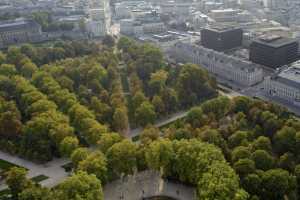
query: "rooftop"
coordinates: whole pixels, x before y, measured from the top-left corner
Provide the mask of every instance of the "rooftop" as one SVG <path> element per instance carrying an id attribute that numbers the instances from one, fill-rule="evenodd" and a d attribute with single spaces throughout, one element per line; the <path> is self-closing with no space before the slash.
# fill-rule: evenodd
<path id="1" fill-rule="evenodd" d="M 227 9 L 212 10 L 209 12 L 214 13 L 224 13 L 228 12 L 229 13 L 234 12 L 238 12 L 241 10 L 229 8 Z"/>
<path id="2" fill-rule="evenodd" d="M 254 41 L 254 42 L 266 45 L 271 47 L 276 48 L 287 45 L 298 41 L 295 39 L 283 37 L 275 35 L 266 35 L 264 36 L 259 38 L 255 40 Z"/>
<path id="3" fill-rule="evenodd" d="M 292 65 L 292 66 L 280 72 L 278 75 L 274 77 L 277 81 L 281 82 L 287 85 L 289 85 L 298 89 L 300 89 L 300 63 L 296 63 L 296 65 Z"/>
<path id="4" fill-rule="evenodd" d="M 231 30 L 241 29 L 239 27 L 231 26 L 221 25 L 217 25 L 219 26 L 211 26 L 205 29 L 217 32 L 223 32 Z"/>
<path id="5" fill-rule="evenodd" d="M 3 23 L 0 24 L 0 32 L 7 31 L 9 31 L 17 29 L 23 29 L 33 27 L 31 28 L 38 26 L 38 25 L 35 21 L 29 20 L 17 20 L 15 21 L 7 21 Z"/>

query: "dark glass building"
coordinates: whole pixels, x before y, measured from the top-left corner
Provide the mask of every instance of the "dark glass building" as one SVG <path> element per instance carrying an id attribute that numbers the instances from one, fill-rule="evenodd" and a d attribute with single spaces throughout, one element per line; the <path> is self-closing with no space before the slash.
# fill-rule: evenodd
<path id="1" fill-rule="evenodd" d="M 281 36 L 267 36 L 260 38 L 253 41 L 250 46 L 250 59 L 252 62 L 260 64 L 275 69 L 284 65 L 290 64 L 298 59 L 298 48 L 299 44 L 298 44 L 297 40 L 289 38 L 279 37 Z"/>
<path id="2" fill-rule="evenodd" d="M 201 42 L 204 47 L 218 51 L 222 51 L 230 49 L 241 46 L 242 44 L 243 35 L 243 31 L 241 28 L 229 27 L 224 27 L 218 26 L 220 27 L 209 28 L 203 29 L 201 32 Z"/>

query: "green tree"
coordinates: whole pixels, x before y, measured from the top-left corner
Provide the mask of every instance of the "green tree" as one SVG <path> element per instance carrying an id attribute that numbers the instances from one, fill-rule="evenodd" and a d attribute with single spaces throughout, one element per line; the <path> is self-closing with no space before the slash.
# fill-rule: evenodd
<path id="1" fill-rule="evenodd" d="M 217 146 L 223 150 L 224 151 L 228 150 L 227 149 L 227 146 L 225 141 L 219 131 L 215 129 L 206 129 L 200 133 L 200 138 L 204 141 Z"/>
<path id="2" fill-rule="evenodd" d="M 115 130 L 116 130 L 122 133 L 125 131 L 127 131 L 129 124 L 128 120 L 127 109 L 124 107 L 119 107 L 121 108 L 117 108 L 114 113 L 113 118 L 113 122 Z"/>
<path id="3" fill-rule="evenodd" d="M 240 176 L 241 177 L 243 177 L 254 172 L 255 170 L 255 165 L 254 161 L 250 160 L 251 159 L 243 158 L 245 159 L 241 159 L 234 163 L 233 167 L 235 170 Z"/>
<path id="4" fill-rule="evenodd" d="M 205 143 L 195 139 L 189 140 L 184 140 L 174 141 L 173 144 L 174 151 L 176 156 L 173 165 L 173 169 L 175 174 L 179 179 L 180 181 L 187 182 L 192 184 L 196 184 L 202 176 L 208 169 L 212 164 L 214 162 L 221 161 L 225 161 L 224 157 L 221 151 L 213 145 Z"/>
<path id="5" fill-rule="evenodd" d="M 223 162 L 217 162 L 212 165 L 211 166 L 207 172 L 203 174 L 202 178 L 199 180 L 197 188 L 198 195 L 198 199 L 200 200 L 204 199 L 211 200 L 215 199 L 230 200 L 235 199 L 237 195 L 239 195 L 241 191 L 240 192 L 239 184 L 239 180 L 238 176 L 234 173 L 234 171 L 230 166 Z M 241 199 L 246 200 L 248 196 L 249 195 L 243 195 Z"/>
<path id="6" fill-rule="evenodd" d="M 260 195 L 262 190 L 262 180 L 260 176 L 256 174 L 248 174 L 247 176 L 242 179 L 242 185 L 243 187 L 249 194 L 254 195 Z"/>
<path id="7" fill-rule="evenodd" d="M 37 66 L 33 63 L 31 62 L 27 62 L 21 67 L 20 71 L 22 75 L 23 76 L 27 78 L 31 78 L 34 73 L 38 70 Z"/>
<path id="8" fill-rule="evenodd" d="M 202 109 L 204 114 L 213 114 L 217 119 L 221 119 L 223 117 L 229 112 L 230 108 L 231 102 L 229 98 L 224 96 L 222 96 L 211 100 L 209 100 L 203 103 L 201 106 Z"/>
<path id="9" fill-rule="evenodd" d="M 95 175 L 89 175 L 85 172 L 80 171 L 75 174 L 65 180 L 65 181 L 58 185 L 57 189 L 55 190 L 54 197 L 53 199 L 60 200 L 78 200 L 82 199 L 87 200 L 104 200 L 103 195 L 101 183 L 97 178 Z"/>
<path id="10" fill-rule="evenodd" d="M 69 157 L 75 149 L 77 149 L 79 145 L 79 142 L 77 138 L 73 136 L 67 136 L 69 137 L 65 137 L 60 144 L 60 151 L 64 156 Z"/>
<path id="11" fill-rule="evenodd" d="M 149 144 L 154 141 L 158 139 L 159 139 L 160 134 L 160 130 L 157 128 L 153 126 L 147 126 L 142 132 L 140 135 L 140 139 L 141 143 L 146 145 Z"/>
<path id="12" fill-rule="evenodd" d="M 279 153 L 281 154 L 289 151 L 292 152 L 296 151 L 295 150 L 295 141 L 296 131 L 294 128 L 288 127 L 283 127 L 282 129 L 278 131 L 274 137 L 274 142 L 275 150 Z"/>
<path id="13" fill-rule="evenodd" d="M 255 140 L 254 140 L 252 144 L 253 150 L 264 150 L 268 152 L 271 152 L 272 151 L 272 147 L 270 139 L 264 136 L 260 136 Z"/>
<path id="14" fill-rule="evenodd" d="M 107 178 L 107 162 L 106 158 L 103 153 L 99 151 L 95 151 L 90 154 L 83 160 L 79 162 L 78 167 L 77 169 L 81 171 L 85 171 L 89 174 L 93 174 L 97 176 L 97 178 L 101 180 L 101 182 L 105 182 Z"/>
<path id="15" fill-rule="evenodd" d="M 123 138 L 117 133 L 104 133 L 106 134 L 102 134 L 100 139 L 97 144 L 98 144 L 98 148 L 102 151 L 100 152 L 106 153 L 109 148 L 115 144 L 121 142 Z"/>
<path id="16" fill-rule="evenodd" d="M 261 113 L 259 117 L 259 122 L 263 129 L 263 131 L 267 136 L 271 138 L 275 134 L 279 127 L 281 127 L 281 123 L 283 123 L 277 118 L 279 117 L 275 115 L 277 114 L 272 113 L 269 111 L 265 111 Z"/>
<path id="17" fill-rule="evenodd" d="M 284 196 L 296 188 L 296 181 L 295 177 L 290 175 L 287 171 L 280 169 L 273 169 L 267 171 L 262 174 L 262 184 L 263 188 L 262 199 L 284 199 Z"/>
<path id="18" fill-rule="evenodd" d="M 238 131 L 236 132 L 228 138 L 228 144 L 230 148 L 233 148 L 239 146 L 247 146 L 248 144 L 248 132 L 244 131 Z"/>
<path id="19" fill-rule="evenodd" d="M 151 90 L 151 94 L 160 94 L 160 93 L 166 85 L 166 82 L 168 78 L 168 72 L 167 72 L 164 70 L 159 70 L 151 74 L 151 77 L 149 82 L 149 86 Z"/>
<path id="20" fill-rule="evenodd" d="M 50 196 L 51 194 L 49 189 L 40 187 L 38 186 L 34 186 L 27 188 L 20 193 L 19 196 L 19 200 L 50 200 L 51 198 Z"/>
<path id="21" fill-rule="evenodd" d="M 257 169 L 265 170 L 269 170 L 269 169 L 273 168 L 275 161 L 274 163 L 274 158 L 267 152 L 263 150 L 257 150 L 252 154 L 252 158 L 255 163 Z"/>
<path id="22" fill-rule="evenodd" d="M 106 154 L 108 162 L 109 167 L 112 172 L 118 175 L 127 174 L 133 174 L 137 166 L 137 145 L 129 140 L 126 139 L 122 141 L 113 145 L 113 146 L 109 148 Z"/>
<path id="23" fill-rule="evenodd" d="M 146 101 L 147 102 L 143 102 L 137 109 L 135 113 L 135 117 L 136 121 L 139 125 L 143 126 L 143 127 L 149 124 L 153 124 L 155 122 L 156 116 L 155 110 L 153 105 L 150 102 Z"/>
<path id="24" fill-rule="evenodd" d="M 164 103 L 166 112 L 169 113 L 170 113 L 177 110 L 179 101 L 178 98 L 177 91 L 175 89 L 171 88 L 165 88 L 162 92 L 161 97 Z"/>
<path id="25" fill-rule="evenodd" d="M 6 174 L 6 180 L 5 178 L 6 183 L 10 190 L 13 197 L 13 199 L 18 199 L 19 194 L 24 190 L 32 185 L 32 182 L 26 178 L 27 174 L 27 172 L 24 168 L 12 167 Z"/>
<path id="26" fill-rule="evenodd" d="M 205 114 L 203 112 L 201 107 L 193 107 L 188 113 L 186 117 L 186 122 L 191 124 L 194 128 L 199 128 L 206 124 L 207 122 L 207 118 Z"/>
<path id="27" fill-rule="evenodd" d="M 1 65 L 0 66 L 0 75 L 8 76 L 12 76 L 16 74 L 17 72 L 15 66 L 11 64 L 3 64 Z"/>
<path id="28" fill-rule="evenodd" d="M 299 164 L 295 166 L 295 168 L 294 172 L 297 182 L 297 192 L 299 197 L 300 193 L 300 164 Z"/>
<path id="29" fill-rule="evenodd" d="M 251 153 L 248 147 L 243 146 L 239 146 L 235 148 L 234 148 L 232 152 L 231 153 L 231 160 L 233 163 L 239 160 L 240 159 L 247 159 L 251 158 Z"/>
<path id="30" fill-rule="evenodd" d="M 296 160 L 295 156 L 291 153 L 287 152 L 280 156 L 278 163 L 279 167 L 283 169 L 287 170 L 291 172 L 293 172 L 296 164 Z"/>
<path id="31" fill-rule="evenodd" d="M 177 86 L 178 90 L 179 98 L 183 106 L 187 106 L 192 105 L 202 100 L 212 96 L 215 95 L 215 91 L 214 87 L 211 83 L 211 81 L 210 77 L 207 72 L 203 69 L 196 65 L 191 64 L 187 64 L 183 66 L 182 67 L 182 68 L 177 79 Z"/>
<path id="32" fill-rule="evenodd" d="M 2 65 L 6 60 L 6 55 L 2 52 L 0 50 L 0 65 Z"/>
<path id="33" fill-rule="evenodd" d="M 147 165 L 151 168 L 156 170 L 160 170 L 163 175 L 165 171 L 165 170 L 170 168 L 172 161 L 173 159 L 174 161 L 174 152 L 172 144 L 172 142 L 168 140 L 160 140 L 152 142 L 146 150 L 146 154 L 145 154 Z"/>
<path id="34" fill-rule="evenodd" d="M 232 106 L 231 110 L 236 113 L 240 112 L 244 112 L 242 113 L 247 114 L 250 108 L 251 104 L 251 99 L 247 97 L 242 96 L 238 96 L 238 97 L 233 98 L 232 103 L 233 101 Z"/>
<path id="35" fill-rule="evenodd" d="M 136 92 L 134 96 L 133 95 L 131 102 L 133 112 L 134 111 L 136 111 L 136 110 L 141 104 L 147 100 L 147 99 L 145 95 L 142 91 L 137 91 L 139 92 Z"/>
<path id="36" fill-rule="evenodd" d="M 71 157 L 72 164 L 73 164 L 76 169 L 79 163 L 87 158 L 89 154 L 89 150 L 86 148 L 80 147 L 82 148 L 78 148 L 72 152 Z"/>
<path id="37" fill-rule="evenodd" d="M 155 95 L 152 100 L 151 102 L 153 105 L 155 109 L 155 112 L 162 115 L 163 114 L 165 114 L 165 106 L 163 101 L 161 97 L 156 95 Z"/>

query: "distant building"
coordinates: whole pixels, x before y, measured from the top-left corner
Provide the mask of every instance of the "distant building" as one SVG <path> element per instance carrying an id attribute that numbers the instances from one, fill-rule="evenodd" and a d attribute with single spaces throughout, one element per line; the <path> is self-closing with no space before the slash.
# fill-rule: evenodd
<path id="1" fill-rule="evenodd" d="M 222 51 L 234 48 L 242 45 L 243 34 L 243 30 L 241 28 L 225 27 L 216 27 L 212 28 L 207 28 L 202 30 L 201 33 L 201 42 L 204 47 L 218 51 Z"/>
<path id="2" fill-rule="evenodd" d="M 265 91 L 267 95 L 280 98 L 281 99 L 285 100 L 293 104 L 293 105 L 300 106 L 300 63 L 296 63 L 296 64 L 270 77 L 267 77 L 264 82 L 264 91 Z"/>
<path id="3" fill-rule="evenodd" d="M 131 18 L 131 11 L 129 7 L 126 3 L 122 2 L 123 3 L 117 3 L 115 6 L 115 10 L 116 18 L 119 19 L 127 19 Z"/>
<path id="4" fill-rule="evenodd" d="M 263 71 L 261 67 L 253 63 L 243 59 L 225 54 L 224 53 L 205 48 L 206 47 L 191 44 L 189 43 L 178 42 L 174 48 L 174 55 L 175 59 L 179 62 L 188 62 L 198 64 L 206 68 L 210 72 L 219 77 L 235 85 L 246 86 L 251 86 L 257 84 L 263 80 Z"/>
<path id="5" fill-rule="evenodd" d="M 276 68 L 295 62 L 298 58 L 298 49 L 299 43 L 296 41 L 298 40 L 277 36 L 271 35 L 273 36 L 265 36 L 258 39 L 254 40 L 250 46 L 250 60 L 253 62 L 266 66 L 270 67 L 275 69 Z"/>
<path id="6" fill-rule="evenodd" d="M 124 20 L 120 20 L 120 33 L 126 35 L 133 35 L 134 33 L 133 26 L 134 28 L 134 20 L 132 19 L 122 19 Z"/>
<path id="7" fill-rule="evenodd" d="M 103 7 L 92 9 L 89 10 L 89 18 L 86 22 L 87 28 L 87 30 L 92 37 L 101 37 L 106 35 L 109 34 L 110 28 L 110 12 L 107 10 L 109 10 L 107 6 L 108 6 L 106 1 L 102 1 L 104 2 L 104 7 Z"/>
<path id="8" fill-rule="evenodd" d="M 120 32 L 125 35 L 130 35 L 139 36 L 145 34 L 158 34 L 166 31 L 166 29 L 165 25 L 161 20 L 159 16 L 156 12 L 142 12 L 133 19 L 124 19 L 120 20 Z"/>
<path id="9" fill-rule="evenodd" d="M 107 35 L 108 31 L 106 24 L 104 21 L 98 21 L 88 20 L 86 23 L 88 32 L 90 33 L 92 37 L 103 37 L 103 36 Z"/>
<path id="10" fill-rule="evenodd" d="M 17 44 L 31 42 L 37 42 L 41 40 L 42 36 L 41 26 L 37 23 L 35 21 L 29 20 L 20 19 L 15 21 L 11 21 L 0 24 L 0 47 L 8 47 L 6 46 Z"/>
<path id="11" fill-rule="evenodd" d="M 237 20 L 237 16 L 240 11 L 241 10 L 235 9 L 223 9 L 219 10 L 211 10 L 209 14 L 209 16 L 215 20 L 217 22 L 232 22 Z"/>

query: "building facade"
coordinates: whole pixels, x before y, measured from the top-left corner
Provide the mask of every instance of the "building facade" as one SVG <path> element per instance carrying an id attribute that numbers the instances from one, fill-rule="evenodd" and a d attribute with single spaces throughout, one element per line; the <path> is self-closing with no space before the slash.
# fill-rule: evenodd
<path id="1" fill-rule="evenodd" d="M 250 59 L 251 61 L 274 69 L 294 62 L 298 59 L 298 50 L 299 44 L 297 40 L 278 36 L 266 36 L 264 37 L 263 37 L 253 41 L 250 46 Z"/>
<path id="2" fill-rule="evenodd" d="M 174 56 L 177 61 L 182 62 L 188 62 L 198 64 L 206 68 L 210 72 L 219 77 L 233 83 L 234 84 L 238 84 L 242 86 L 251 86 L 257 84 L 263 80 L 263 70 L 257 65 L 246 60 L 243 60 L 239 58 L 227 55 L 221 52 L 215 51 L 204 47 L 186 43 L 179 42 L 175 45 L 174 52 Z"/>
<path id="3" fill-rule="evenodd" d="M 242 45 L 243 35 L 243 31 L 241 28 L 225 27 L 217 27 L 215 28 L 207 28 L 202 30 L 201 33 L 201 43 L 204 47 L 218 51 L 222 51 L 230 49 L 241 46 Z"/>
<path id="4" fill-rule="evenodd" d="M 264 91 L 268 96 L 277 97 L 281 99 L 285 100 L 296 106 L 300 106 L 300 63 L 297 63 L 297 64 L 290 67 L 278 73 L 273 76 L 265 78 L 264 85 Z"/>
<path id="5" fill-rule="evenodd" d="M 4 24 L 0 24 L 0 47 L 2 48 L 11 45 L 29 42 L 37 42 L 41 40 L 42 38 L 42 33 L 41 26 L 37 23 L 35 21 L 29 20 L 17 20 L 17 21 L 2 23 Z"/>

